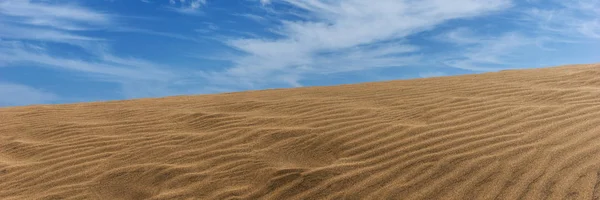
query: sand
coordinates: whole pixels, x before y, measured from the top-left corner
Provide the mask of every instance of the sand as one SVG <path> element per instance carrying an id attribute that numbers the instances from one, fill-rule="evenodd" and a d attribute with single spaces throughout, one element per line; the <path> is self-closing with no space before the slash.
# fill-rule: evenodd
<path id="1" fill-rule="evenodd" d="M 572 65 L 539 69 L 513 70 L 482 74 L 321 87 L 253 91 L 212 95 L 188 96 L 62 105 L 42 105 L 0 108 L 0 199 L 286 199 L 570 199 L 598 199 L 600 195 L 600 65 Z"/>

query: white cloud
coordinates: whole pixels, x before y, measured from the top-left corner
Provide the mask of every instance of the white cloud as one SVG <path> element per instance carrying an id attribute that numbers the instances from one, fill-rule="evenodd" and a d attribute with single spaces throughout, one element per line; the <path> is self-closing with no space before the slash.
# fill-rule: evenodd
<path id="1" fill-rule="evenodd" d="M 552 1 L 552 3 L 546 2 L 536 4 L 537 6 L 526 10 L 524 19 L 534 25 L 534 27 L 549 34 L 551 33 L 565 38 L 578 39 L 600 39 L 600 0 L 565 0 L 561 1 Z M 556 6 L 549 7 L 546 5 L 554 5 Z"/>
<path id="2" fill-rule="evenodd" d="M 59 99 L 58 96 L 52 93 L 30 87 L 25 85 L 5 82 L 0 82 L 0 96 L 3 98 L 0 98 L 0 106 L 10 106 L 25 105 L 34 104 L 51 103 Z"/>
<path id="3" fill-rule="evenodd" d="M 116 32 L 132 32 L 198 42 L 198 39 L 178 34 L 149 30 L 128 26 L 122 26 L 116 21 L 120 18 L 115 15 L 108 14 L 92 10 L 73 4 L 53 4 L 28 0 L 7 0 L 0 3 L 0 37 L 6 39 L 29 40 L 64 43 L 85 47 L 89 45 L 89 41 L 99 41 L 103 39 L 82 35 L 81 31 L 87 31 L 100 30 Z M 189 2 L 195 4 L 206 2 L 197 0 Z"/>
<path id="4" fill-rule="evenodd" d="M 164 96 L 188 93 L 197 93 L 206 92 L 203 88 L 201 84 L 193 81 L 182 85 L 177 83 L 196 79 L 198 77 L 192 77 L 193 73 L 178 69 L 175 70 L 168 66 L 161 65 L 147 60 L 118 56 L 106 51 L 99 49 L 95 52 L 97 56 L 92 60 L 87 60 L 49 55 L 43 48 L 19 42 L 9 41 L 0 41 L 0 67 L 18 67 L 30 65 L 69 72 L 73 72 L 73 79 L 77 76 L 90 79 L 91 80 L 118 84 L 120 90 L 115 92 L 126 98 L 134 98 Z M 192 85 L 199 88 L 189 89 Z M 26 96 L 30 93 L 22 93 Z M 30 104 L 26 100 L 24 104 Z"/>
<path id="5" fill-rule="evenodd" d="M 34 3 L 30 0 L 5 0 L 0 3 L 0 14 L 9 17 L 16 18 L 20 24 L 21 23 L 42 26 L 47 26 L 58 29 L 67 29 L 80 26 L 83 27 L 89 24 L 100 25 L 105 25 L 111 22 L 111 17 L 105 14 L 87 9 L 82 7 L 70 4 L 53 4 L 40 2 Z"/>
<path id="6" fill-rule="evenodd" d="M 184 14 L 195 15 L 202 13 L 198 11 L 199 8 L 203 6 L 207 3 L 206 0 L 179 0 L 179 4 L 178 2 L 174 0 L 169 0 L 169 5 L 170 3 L 172 7 L 168 9 Z M 176 5 L 180 4 L 179 5 L 179 6 Z"/>
<path id="7" fill-rule="evenodd" d="M 496 37 L 492 37 L 475 39 L 471 36 L 468 38 L 478 42 L 470 43 L 471 46 L 466 47 L 459 53 L 453 57 L 443 60 L 442 62 L 447 65 L 456 68 L 475 71 L 488 71 L 501 68 L 516 68 L 528 66 L 523 61 L 524 57 L 520 53 L 526 52 L 536 47 L 535 39 L 529 38 L 520 34 L 512 32 L 509 32 Z M 455 41 L 465 41 L 466 39 L 456 35 Z"/>
<path id="8" fill-rule="evenodd" d="M 205 26 L 202 28 L 200 28 L 194 29 L 195 32 L 202 33 L 204 34 L 213 32 L 219 30 L 219 26 L 216 25 L 212 23 L 208 22 L 203 22 L 205 23 L 201 23 Z"/>
<path id="9" fill-rule="evenodd" d="M 117 83 L 124 89 L 126 84 L 137 83 L 141 86 L 153 84 L 167 84 L 171 81 L 186 77 L 186 72 L 178 74 L 178 70 L 173 70 L 168 67 L 145 60 L 111 54 L 109 42 L 101 38 L 85 36 L 79 30 L 90 30 L 105 29 L 110 31 L 142 33 L 186 40 L 197 41 L 193 38 L 169 33 L 132 28 L 121 28 L 116 21 L 117 16 L 105 14 L 72 4 L 54 4 L 46 2 L 6 0 L 8 1 L 0 1 L 0 48 L 0 67 L 16 67 L 29 66 L 46 67 L 52 69 L 72 72 L 76 76 L 81 76 L 98 81 Z M 63 53 L 59 51 L 49 50 L 44 47 L 53 47 L 58 43 L 76 46 L 86 52 L 76 52 L 81 55 L 86 54 L 85 58 Z M 34 91 L 21 88 L 19 91 Z M 31 93 L 22 93 L 26 96 Z"/>
<path id="10" fill-rule="evenodd" d="M 190 3 L 190 8 L 195 9 L 197 9 L 202 5 L 206 4 L 206 0 L 191 0 Z"/>
<path id="11" fill-rule="evenodd" d="M 271 3 L 271 0 L 260 0 L 260 2 L 262 5 L 266 5 Z"/>
<path id="12" fill-rule="evenodd" d="M 0 41 L 0 60 L 14 64 L 33 63 L 45 67 L 49 67 L 54 69 L 74 71 L 82 73 L 87 76 L 93 76 L 107 80 L 118 82 L 130 80 L 138 80 L 165 81 L 174 76 L 171 72 L 163 70 L 164 66 L 159 66 L 148 61 L 130 58 L 121 58 L 99 49 L 96 53 L 98 57 L 95 61 L 83 60 L 53 56 L 47 54 L 44 49 L 36 48 L 21 42 Z"/>
<path id="13" fill-rule="evenodd" d="M 137 33 L 149 35 L 158 36 L 181 40 L 184 40 L 192 42 L 201 42 L 202 40 L 198 38 L 195 37 L 182 34 L 173 33 L 169 32 L 164 32 L 138 28 L 132 27 L 118 27 L 108 30 L 109 31 L 116 32 L 120 32 Z"/>
<path id="14" fill-rule="evenodd" d="M 490 35 L 484 35 L 476 32 L 480 27 L 454 29 L 439 35 L 435 39 L 457 45 L 453 51 L 435 58 L 440 62 L 451 67 L 475 71 L 493 71 L 501 69 L 545 66 L 572 63 L 578 63 L 582 60 L 589 60 L 594 59 L 586 55 L 579 57 L 571 56 L 573 50 L 586 52 L 589 44 L 600 42 L 600 14 L 599 10 L 600 0 L 568 0 L 566 1 L 531 1 L 532 4 L 522 8 L 524 14 L 519 22 L 520 29 L 514 30 L 498 29 L 506 32 L 496 31 Z M 564 59 L 548 58 L 551 52 L 559 55 L 563 54 Z M 544 62 L 544 60 L 561 60 L 561 63 L 549 62 Z M 551 48 L 555 45 L 559 48 Z"/>
<path id="15" fill-rule="evenodd" d="M 511 32 L 501 33 L 497 35 L 487 36 L 481 34 L 470 28 L 460 27 L 445 32 L 435 37 L 435 40 L 456 45 L 452 51 L 444 52 L 440 55 L 432 56 L 440 62 L 448 66 L 461 69 L 475 71 L 487 71 L 499 68 L 516 67 L 521 67 L 523 63 L 517 61 L 519 53 L 525 49 L 529 51 L 532 48 L 538 47 L 538 39 L 529 37 L 517 32 Z"/>
<path id="16" fill-rule="evenodd" d="M 204 76 L 216 83 L 242 84 L 248 86 L 258 86 L 270 83 L 286 83 L 297 86 L 302 77 L 308 75 L 363 70 L 375 67 L 388 67 L 409 65 L 418 63 L 417 47 L 407 44 L 406 37 L 413 34 L 434 28 L 438 25 L 449 20 L 483 15 L 510 7 L 512 3 L 508 0 L 460 0 L 456 1 L 434 0 L 411 1 L 407 0 L 382 0 L 375 2 L 359 0 L 334 1 L 316 0 L 280 0 L 269 3 L 283 3 L 300 10 L 303 20 L 279 20 L 280 25 L 272 31 L 281 36 L 277 39 L 264 38 L 242 39 L 234 38 L 227 41 L 228 45 L 244 53 L 234 60 L 235 65 L 223 72 L 208 72 Z"/>
<path id="17" fill-rule="evenodd" d="M 264 23 L 268 22 L 268 19 L 263 16 L 257 15 L 255 14 L 246 13 L 242 14 L 232 14 L 236 16 L 241 16 L 260 23 Z"/>
<path id="18" fill-rule="evenodd" d="M 5 39 L 24 41 L 36 41 L 62 43 L 83 47 L 89 46 L 91 42 L 100 41 L 101 39 L 82 35 L 76 32 L 81 30 L 102 29 L 113 23 L 111 16 L 103 13 L 94 11 L 72 4 L 57 4 L 45 2 L 36 2 L 29 0 L 6 0 L 0 2 L 0 32 L 0 38 Z"/>
<path id="19" fill-rule="evenodd" d="M 482 39 L 477 35 L 470 29 L 465 27 L 461 27 L 446 32 L 437 36 L 435 39 L 440 40 L 438 41 L 452 43 L 462 45 L 475 44 L 480 43 Z"/>
<path id="20" fill-rule="evenodd" d="M 88 41 L 100 40 L 102 39 L 88 37 L 74 34 L 68 32 L 57 30 L 48 29 L 42 28 L 28 27 L 14 26 L 7 24 L 3 24 L 0 22 L 3 28 L 0 32 L 0 38 L 9 39 L 29 40 L 44 41 L 64 43 L 75 44 L 81 44 L 81 42 Z"/>

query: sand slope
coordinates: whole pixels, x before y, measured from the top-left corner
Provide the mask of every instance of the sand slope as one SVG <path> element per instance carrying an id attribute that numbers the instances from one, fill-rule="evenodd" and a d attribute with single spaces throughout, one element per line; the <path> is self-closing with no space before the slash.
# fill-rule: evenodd
<path id="1" fill-rule="evenodd" d="M 600 199 L 600 65 L 578 65 L 541 69 L 504 71 L 486 74 L 322 87 L 259 91 L 213 95 L 176 97 L 67 105 L 52 105 L 0 108 L 0 199 L 520 199 Z"/>

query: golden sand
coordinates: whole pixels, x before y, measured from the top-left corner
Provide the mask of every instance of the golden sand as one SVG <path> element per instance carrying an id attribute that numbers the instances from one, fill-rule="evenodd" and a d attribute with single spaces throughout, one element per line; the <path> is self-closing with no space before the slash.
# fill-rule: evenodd
<path id="1" fill-rule="evenodd" d="M 63 105 L 44 105 L 0 108 L 0 199 L 338 199 L 600 199 L 600 65 L 573 65 L 540 69 L 514 70 L 483 74 L 320 87 L 255 91 L 212 95 L 188 96 Z"/>

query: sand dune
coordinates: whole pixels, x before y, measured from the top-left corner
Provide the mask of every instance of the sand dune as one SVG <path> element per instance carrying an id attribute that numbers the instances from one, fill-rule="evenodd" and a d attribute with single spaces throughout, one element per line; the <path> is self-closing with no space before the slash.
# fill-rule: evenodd
<path id="1" fill-rule="evenodd" d="M 514 70 L 483 74 L 322 87 L 271 90 L 197 96 L 187 96 L 65 105 L 46 105 L 0 108 L 0 199 L 596 199 L 600 198 L 600 65 L 574 65 L 542 69 Z"/>

